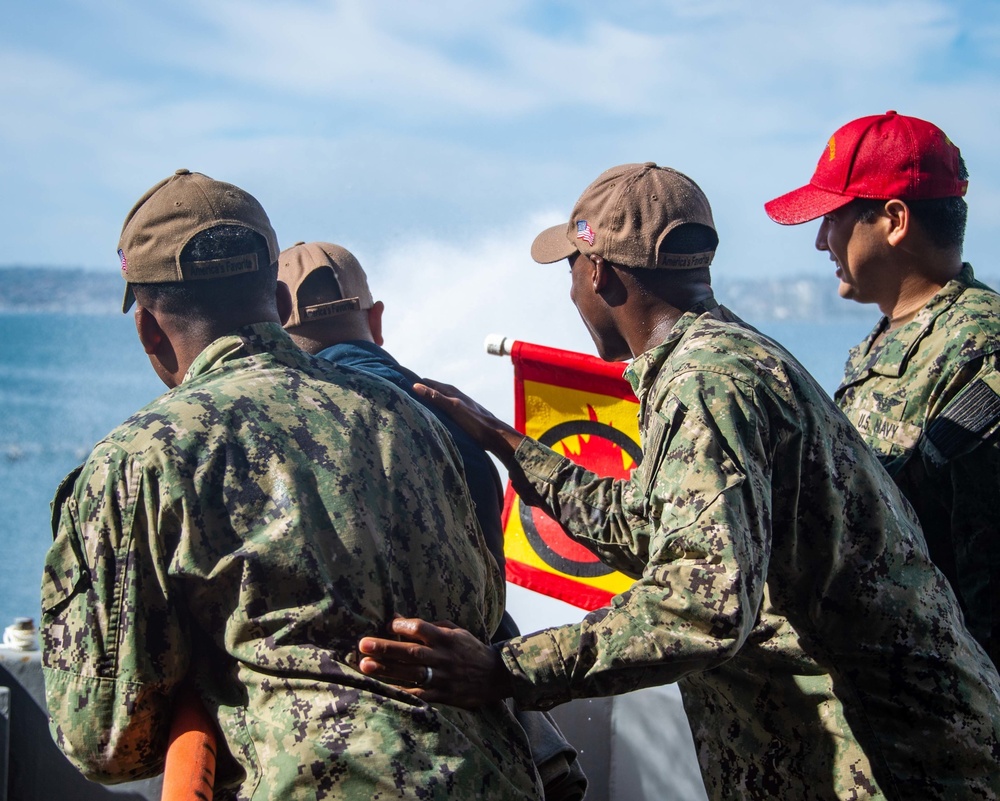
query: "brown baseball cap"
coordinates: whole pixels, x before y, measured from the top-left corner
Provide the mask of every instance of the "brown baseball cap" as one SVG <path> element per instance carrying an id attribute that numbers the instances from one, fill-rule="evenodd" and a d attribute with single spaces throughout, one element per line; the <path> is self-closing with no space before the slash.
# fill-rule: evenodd
<path id="1" fill-rule="evenodd" d="M 222 225 L 239 225 L 260 234 L 267 242 L 271 264 L 278 260 L 279 250 L 276 235 L 264 210 L 255 198 L 240 188 L 185 169 L 181 169 L 148 190 L 133 207 L 125 219 L 118 247 L 122 276 L 127 282 L 122 310 L 126 313 L 136 300 L 130 284 L 163 283 L 228 277 L 254 271 L 270 265 L 258 265 L 254 254 L 181 264 L 181 252 L 197 233 Z"/>
<path id="2" fill-rule="evenodd" d="M 284 328 L 293 328 L 308 322 L 355 310 L 366 310 L 372 308 L 373 301 L 364 270 L 352 253 L 339 245 L 323 242 L 299 242 L 280 253 L 278 261 L 278 278 L 289 287 L 293 302 L 292 312 Z M 303 305 L 299 298 L 299 290 L 308 277 L 320 270 L 329 270 L 340 297 L 332 296 L 328 299 L 309 297 L 309 305 Z"/>
<path id="3" fill-rule="evenodd" d="M 716 233 L 711 208 L 705 195 L 695 182 L 676 170 L 648 162 L 641 164 L 626 164 L 606 170 L 585 190 L 576 203 L 568 223 L 549 228 L 536 237 L 531 248 L 532 258 L 539 263 L 554 263 L 578 253 L 599 255 L 609 262 L 630 268 L 667 269 L 688 269 L 710 265 L 716 248 L 698 253 L 670 253 L 667 236 L 685 224 L 699 224 Z"/>

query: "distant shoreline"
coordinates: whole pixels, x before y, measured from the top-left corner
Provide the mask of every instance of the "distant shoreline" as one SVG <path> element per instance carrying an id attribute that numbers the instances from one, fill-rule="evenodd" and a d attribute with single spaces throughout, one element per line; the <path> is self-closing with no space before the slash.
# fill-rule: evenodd
<path id="1" fill-rule="evenodd" d="M 0 313 L 6 314 L 27 313 L 69 313 L 89 315 L 110 315 L 121 312 L 120 298 L 123 294 L 123 281 L 117 271 L 109 272 L 87 270 L 83 268 L 58 268 L 15 265 L 0 267 Z"/>
<path id="2" fill-rule="evenodd" d="M 829 276 L 804 275 L 751 279 L 713 275 L 713 284 L 720 302 L 731 307 L 743 318 L 756 321 L 799 321 L 829 322 L 878 319 L 878 311 L 872 306 L 845 301 L 837 295 L 835 283 Z M 120 313 L 119 299 L 123 293 L 123 282 L 117 271 L 95 271 L 82 268 L 60 268 L 14 265 L 0 267 L 0 314 L 37 313 L 67 313 L 87 315 L 111 315 Z M 999 283 L 990 276 L 976 276 L 996 288 Z"/>

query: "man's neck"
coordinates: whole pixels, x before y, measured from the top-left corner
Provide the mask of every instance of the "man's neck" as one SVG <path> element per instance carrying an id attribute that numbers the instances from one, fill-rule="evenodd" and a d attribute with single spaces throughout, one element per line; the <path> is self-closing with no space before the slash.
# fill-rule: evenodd
<path id="1" fill-rule="evenodd" d="M 668 297 L 640 296 L 632 303 L 620 322 L 620 329 L 634 357 L 663 343 L 678 320 L 690 309 L 713 298 L 713 292 L 710 284 L 698 282 L 678 286 Z"/>
<path id="2" fill-rule="evenodd" d="M 180 384 L 191 365 L 204 350 L 216 340 L 238 329 L 254 324 L 267 322 L 281 324 L 275 315 L 256 315 L 259 319 L 242 317 L 229 320 L 208 322 L 201 324 L 194 324 L 181 318 L 174 318 L 168 323 L 171 343 L 176 365 L 174 373 L 175 385 Z"/>
<path id="3" fill-rule="evenodd" d="M 879 303 L 880 310 L 889 320 L 888 330 L 893 330 L 909 323 L 945 285 L 960 273 L 962 265 L 960 258 L 944 267 L 909 272 L 900 282 L 897 291 L 892 298 L 883 303 Z"/>

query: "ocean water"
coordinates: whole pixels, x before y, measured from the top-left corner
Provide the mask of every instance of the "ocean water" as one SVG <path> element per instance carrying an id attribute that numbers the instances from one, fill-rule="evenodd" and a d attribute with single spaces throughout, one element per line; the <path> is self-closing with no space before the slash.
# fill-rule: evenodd
<path id="1" fill-rule="evenodd" d="M 39 617 L 39 585 L 44 556 L 51 539 L 50 501 L 62 477 L 82 461 L 96 442 L 122 420 L 164 391 L 138 344 L 131 315 L 97 316 L 38 314 L 0 314 L 0 555 L 0 628 L 9 624 L 17 616 Z M 875 319 L 826 322 L 750 321 L 794 353 L 830 393 L 837 387 L 847 350 L 866 335 Z M 492 364 L 484 353 L 484 370 Z M 521 620 L 522 628 L 530 627 L 530 621 Z"/>
<path id="2" fill-rule="evenodd" d="M 9 624 L 15 616 L 39 617 L 39 587 L 44 556 L 51 539 L 49 502 L 63 476 L 83 461 L 95 443 L 114 426 L 164 390 L 137 341 L 132 315 L 88 316 L 23 313 L 0 315 L 0 573 L 0 628 Z"/>

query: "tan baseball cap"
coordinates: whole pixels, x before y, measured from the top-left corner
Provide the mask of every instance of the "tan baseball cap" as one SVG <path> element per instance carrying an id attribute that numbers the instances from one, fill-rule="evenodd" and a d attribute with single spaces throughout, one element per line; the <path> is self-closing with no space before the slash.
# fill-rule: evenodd
<path id="1" fill-rule="evenodd" d="M 356 258 L 346 249 L 336 244 L 321 242 L 299 242 L 280 253 L 278 261 L 278 278 L 287 285 L 292 295 L 293 308 L 284 328 L 293 328 L 308 322 L 355 310 L 366 310 L 372 308 L 373 301 L 365 273 Z M 309 305 L 303 305 L 299 299 L 299 291 L 306 279 L 318 270 L 329 270 L 341 296 L 323 300 L 312 296 Z"/>
<path id="2" fill-rule="evenodd" d="M 148 190 L 133 207 L 125 219 L 118 247 L 122 276 L 127 283 L 122 310 L 126 313 L 136 300 L 130 284 L 163 283 L 228 277 L 254 271 L 270 265 L 258 265 L 255 254 L 181 264 L 180 257 L 184 248 L 197 233 L 222 225 L 237 225 L 255 231 L 267 241 L 271 264 L 278 260 L 279 250 L 276 235 L 264 210 L 256 199 L 240 188 L 185 169 L 181 169 Z"/>
<path id="3" fill-rule="evenodd" d="M 569 257 L 578 252 L 587 255 L 595 254 L 614 264 L 634 268 L 667 269 L 686 269 L 709 266 L 716 248 L 699 253 L 670 253 L 664 243 L 670 233 L 687 224 L 699 224 L 716 232 L 708 199 L 695 182 L 678 171 L 649 162 L 641 164 L 626 164 L 606 170 L 580 196 L 567 223 L 548 228 L 536 237 L 531 248 L 532 258 L 539 263 L 553 263 Z"/>

